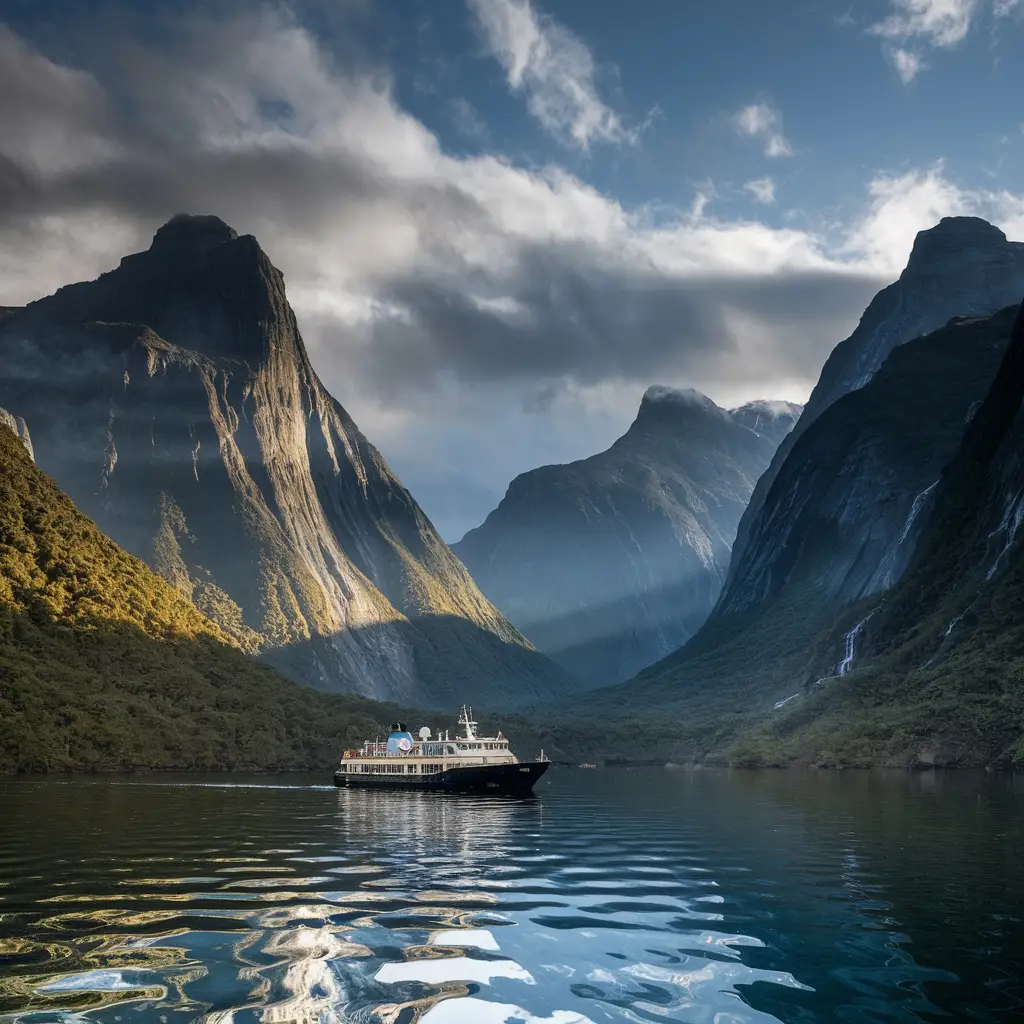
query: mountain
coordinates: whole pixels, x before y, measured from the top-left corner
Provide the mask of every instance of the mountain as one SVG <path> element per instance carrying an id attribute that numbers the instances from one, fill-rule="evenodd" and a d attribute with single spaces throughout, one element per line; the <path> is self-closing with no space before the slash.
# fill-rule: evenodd
<path id="1" fill-rule="evenodd" d="M 1024 243 L 1008 241 L 1002 231 L 978 217 L 949 217 L 917 235 L 906 267 L 898 280 L 874 296 L 853 333 L 832 351 L 795 428 L 780 445 L 767 472 L 760 478 L 737 531 L 733 561 L 723 594 L 724 607 L 730 604 L 734 587 L 746 585 L 738 581 L 739 568 L 757 555 L 748 551 L 748 545 L 761 543 L 765 533 L 761 519 L 766 498 L 797 440 L 839 398 L 866 385 L 896 347 L 939 328 L 955 317 L 984 317 L 1017 302 L 1024 287 Z"/>
<path id="2" fill-rule="evenodd" d="M 846 394 L 823 411 L 792 445 L 769 490 L 743 550 L 735 555 L 728 586 L 714 612 L 718 618 L 761 606 L 797 586 L 812 589 L 820 606 L 840 607 L 892 586 L 906 567 L 940 473 L 958 447 L 966 422 L 984 397 L 1002 358 L 1014 312 L 1012 307 L 988 318 L 957 318 L 943 329 L 897 347 L 864 386 Z"/>
<path id="3" fill-rule="evenodd" d="M 764 534 L 757 534 L 733 571 L 734 584 L 694 638 L 682 649 L 644 670 L 626 686 L 589 694 L 577 712 L 581 718 L 613 719 L 635 735 L 648 734 L 663 756 L 725 758 L 736 740 L 767 719 L 795 711 L 816 688 L 839 688 L 850 670 L 859 668 L 886 592 L 905 575 L 932 514 L 944 469 L 955 456 L 998 371 L 1017 310 L 1012 307 L 985 318 L 955 318 L 948 326 L 895 348 L 869 383 L 837 400 L 801 434 L 770 490 L 763 511 Z M 653 734 L 651 722 L 664 723 Z"/>
<path id="4" fill-rule="evenodd" d="M 756 480 L 800 410 L 789 403 L 758 402 L 727 412 L 699 393 L 654 386 L 645 393 L 633 425 L 607 451 L 568 465 L 544 466 L 516 477 L 497 509 L 453 547 L 487 596 L 542 650 L 590 687 L 620 681 L 685 643 L 706 618 L 722 585 L 736 526 Z"/>
<path id="5" fill-rule="evenodd" d="M 1024 551 L 1020 529 L 1024 509 L 1024 303 L 1016 312 L 1008 347 L 992 386 L 964 433 L 959 447 L 935 485 L 933 508 L 923 528 L 914 559 L 899 585 L 875 603 L 862 621 L 857 659 L 849 675 L 806 687 L 779 718 L 745 742 L 742 754 L 750 762 L 889 763 L 917 765 L 1024 765 Z"/>
<path id="6" fill-rule="evenodd" d="M 804 408 L 797 404 L 776 400 L 756 400 L 729 411 L 732 418 L 743 425 L 766 437 L 778 446 L 794 427 Z"/>
<path id="7" fill-rule="evenodd" d="M 0 424 L 0 772 L 135 768 L 322 767 L 334 759 L 339 748 L 376 733 L 394 710 L 358 697 L 326 695 L 299 687 L 246 656 L 225 631 L 201 614 L 187 598 L 102 534 L 34 464 L 21 442 L 6 424 Z"/>
<path id="8" fill-rule="evenodd" d="M 380 455 L 321 384 L 309 361 L 280 274 L 252 236 L 241 236 L 216 217 L 178 215 L 158 230 L 149 249 L 123 258 L 117 269 L 5 314 L 0 326 L 5 365 L 0 384 L 0 405 L 31 424 L 36 461 L 109 536 L 153 567 L 248 650 L 258 651 L 292 679 L 325 689 L 432 706 L 451 706 L 471 697 L 492 708 L 527 703 L 567 690 L 571 683 L 488 602 Z"/>

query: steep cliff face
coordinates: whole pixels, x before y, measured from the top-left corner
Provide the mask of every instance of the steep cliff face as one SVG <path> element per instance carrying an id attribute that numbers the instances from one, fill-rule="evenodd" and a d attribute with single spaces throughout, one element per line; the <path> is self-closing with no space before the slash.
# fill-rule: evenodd
<path id="1" fill-rule="evenodd" d="M 644 396 L 635 423 L 609 450 L 573 464 L 542 467 L 515 478 L 499 506 L 454 548 L 483 590 L 540 648 L 590 687 L 622 680 L 686 642 L 707 616 L 722 584 L 736 525 L 754 484 L 800 409 L 787 403 L 755 403 L 727 413 L 698 392 L 652 387 Z"/>
<path id="2" fill-rule="evenodd" d="M 251 649 L 259 649 L 292 678 L 326 689 L 356 691 L 369 696 L 448 705 L 472 696 L 494 707 L 530 702 L 566 687 L 566 676 L 538 653 L 485 598 L 382 458 L 323 386 L 310 365 L 279 273 L 251 236 L 240 236 L 215 217 L 176 217 L 158 231 L 151 246 L 93 282 L 71 285 L 0 320 L 0 342 L 8 358 L 0 388 L 0 404 L 31 421 L 37 461 L 110 536 L 153 566 Z"/>
<path id="3" fill-rule="evenodd" d="M 34 459 L 34 451 L 28 427 L 25 421 L 22 417 L 16 417 L 3 408 L 0 408 L 0 424 L 6 427 L 15 434 L 28 452 L 30 457 Z"/>
<path id="4" fill-rule="evenodd" d="M 729 585 L 714 613 L 725 618 L 777 598 L 788 586 L 811 586 L 822 604 L 840 607 L 892 586 L 907 566 L 941 471 L 958 447 L 966 422 L 986 393 L 1002 357 L 1014 311 L 1012 307 L 988 318 L 961 318 L 938 331 L 898 347 L 864 386 L 847 394 L 825 409 L 792 446 L 768 493 L 743 551 L 736 554 Z"/>
<path id="5" fill-rule="evenodd" d="M 974 217 L 951 217 L 917 235 L 908 263 L 900 278 L 877 294 L 866 309 L 855 331 L 832 351 L 796 427 L 780 445 L 767 472 L 760 478 L 738 528 L 733 562 L 723 593 L 723 601 L 731 598 L 734 586 L 743 586 L 738 577 L 739 566 L 758 556 L 747 547 L 764 542 L 765 530 L 761 522 L 766 498 L 796 442 L 818 417 L 839 398 L 864 386 L 880 368 L 893 349 L 917 337 L 937 330 L 955 316 L 984 317 L 1018 301 L 1024 286 L 1024 243 L 1008 241 L 1001 231 L 985 221 Z"/>
<path id="6" fill-rule="evenodd" d="M 792 706 L 747 746 L 753 754 L 779 761 L 814 760 L 829 763 L 885 763 L 931 765 L 1024 765 L 1024 544 L 1020 528 L 1024 514 L 1024 304 L 1013 317 L 1001 313 L 997 321 L 1011 337 L 997 375 L 966 430 L 956 452 L 935 484 L 932 507 L 923 524 L 916 552 L 901 582 L 875 606 L 859 633 L 857 656 L 848 675 L 807 687 L 794 700 Z"/>

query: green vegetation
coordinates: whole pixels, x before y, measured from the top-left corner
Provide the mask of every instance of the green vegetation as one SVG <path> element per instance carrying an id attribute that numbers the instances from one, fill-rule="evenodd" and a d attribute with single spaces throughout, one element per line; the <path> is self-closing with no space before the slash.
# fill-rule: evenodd
<path id="1" fill-rule="evenodd" d="M 341 749 L 378 732 L 397 712 L 391 706 L 356 697 L 326 695 L 292 684 L 245 655 L 230 634 L 204 616 L 185 596 L 103 535 L 35 465 L 12 432 L 0 427 L 0 772 L 23 772 L 149 768 L 330 767 Z"/>
<path id="2" fill-rule="evenodd" d="M 951 765 L 964 766 L 1024 767 L 1024 568 L 1019 563 L 1003 578 L 964 624 L 964 637 L 936 660 L 956 602 L 955 597 L 918 623 L 909 624 L 891 650 L 841 680 L 833 680 L 796 707 L 748 735 L 729 753 L 733 762 L 750 765 L 784 765 L 798 763 L 849 766 L 893 765 L 904 766 Z M 897 591 L 878 613 L 902 620 L 901 591 Z M 958 590 L 964 604 L 971 598 Z"/>

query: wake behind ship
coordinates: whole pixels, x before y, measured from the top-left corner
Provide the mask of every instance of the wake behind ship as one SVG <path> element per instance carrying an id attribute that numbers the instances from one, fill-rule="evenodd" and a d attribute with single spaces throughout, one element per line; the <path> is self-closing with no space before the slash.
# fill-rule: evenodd
<path id="1" fill-rule="evenodd" d="M 459 721 L 464 730 L 463 735 L 451 740 L 446 732 L 432 739 L 429 727 L 419 729 L 419 740 L 414 740 L 402 722 L 393 725 L 387 742 L 365 741 L 360 749 L 344 751 L 340 766 L 334 774 L 334 784 L 339 787 L 361 787 L 385 789 L 415 789 L 451 792 L 527 795 L 551 764 L 542 751 L 536 761 L 522 763 L 510 750 L 508 741 L 500 732 L 494 737 L 478 737 L 470 708 L 463 705 Z"/>

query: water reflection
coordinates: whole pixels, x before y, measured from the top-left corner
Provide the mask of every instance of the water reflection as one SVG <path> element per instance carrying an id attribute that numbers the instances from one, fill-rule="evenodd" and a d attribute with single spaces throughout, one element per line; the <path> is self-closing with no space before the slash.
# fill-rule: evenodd
<path id="1" fill-rule="evenodd" d="M 0 1015 L 13 1022 L 264 1022 L 421 1024 L 597 1024 L 614 1021 L 754 1022 L 1020 1020 L 1024 921 L 1021 871 L 1024 795 L 1015 781 L 971 776 L 929 784 L 916 777 L 688 772 L 551 772 L 538 798 L 523 801 L 304 787 L 294 781 L 202 785 L 56 780 L 0 783 Z"/>

